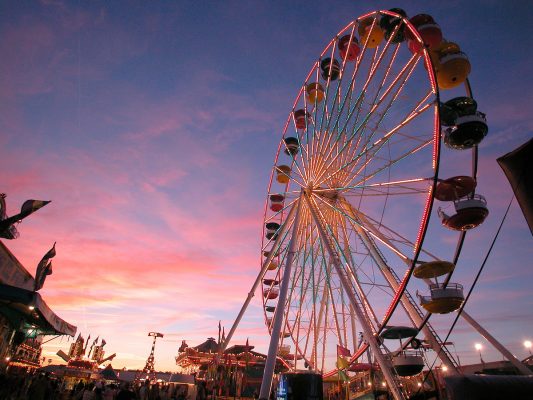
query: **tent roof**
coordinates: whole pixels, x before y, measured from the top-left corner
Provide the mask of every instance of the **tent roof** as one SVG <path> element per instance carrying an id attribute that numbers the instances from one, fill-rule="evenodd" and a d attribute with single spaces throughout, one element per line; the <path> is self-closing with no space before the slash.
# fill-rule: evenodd
<path id="1" fill-rule="evenodd" d="M 35 328 L 39 334 L 48 335 L 67 335 L 74 336 L 77 329 L 75 326 L 68 323 L 55 314 L 44 301 L 39 293 L 30 290 L 4 284 L 0 284 L 0 313 L 6 316 L 13 326 L 17 327 L 25 323 L 27 324 L 26 328 L 30 329 Z"/>
<path id="2" fill-rule="evenodd" d="M 104 368 L 101 372 L 102 377 L 107 380 L 119 380 L 114 370 L 111 365 L 110 363 L 106 368 Z"/>
<path id="3" fill-rule="evenodd" d="M 204 342 L 197 346 L 196 346 L 192 348 L 199 352 L 210 353 L 217 352 L 219 348 L 219 345 L 214 338 L 210 337 Z"/>

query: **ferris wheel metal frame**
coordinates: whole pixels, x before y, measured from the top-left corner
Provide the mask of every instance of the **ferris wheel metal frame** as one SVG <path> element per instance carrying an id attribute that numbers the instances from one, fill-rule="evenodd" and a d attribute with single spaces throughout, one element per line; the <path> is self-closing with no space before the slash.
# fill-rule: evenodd
<path id="1" fill-rule="evenodd" d="M 290 364 L 296 369 L 299 363 L 326 376 L 337 371 L 336 367 L 326 370 L 326 352 L 331 350 L 331 337 L 336 340 L 334 344 L 348 347 L 348 330 L 352 337 L 354 353 L 348 362 L 358 360 L 370 348 L 395 399 L 405 398 L 398 375 L 394 371 L 390 355 L 403 351 L 412 338 L 392 352 L 386 348 L 380 335 L 392 318 L 397 316 L 423 334 L 425 341 L 452 373 L 458 373 L 457 362 L 429 322 L 432 313 L 424 312 L 407 289 L 415 269 L 427 259 L 438 261 L 442 258 L 432 254 L 431 246 L 424 247 L 433 209 L 437 184 L 443 180 L 439 175 L 442 133 L 440 95 L 433 59 L 419 32 L 406 16 L 392 10 L 381 10 L 366 14 L 349 23 L 328 44 L 302 84 L 285 125 L 272 169 L 265 206 L 260 271 L 245 302 L 222 347 L 227 346 L 257 288 L 263 283 L 262 297 L 266 323 L 271 337 L 260 398 L 268 398 L 276 359 L 287 338 L 296 347 Z M 404 201 L 404 212 L 415 209 L 412 204 L 418 203 L 418 217 L 412 226 L 395 229 L 386 223 L 395 222 L 387 208 Z M 370 45 L 373 29 L 379 29 L 380 17 L 394 22 L 382 44 Z M 471 317 L 463 311 L 462 316 L 512 361 L 513 356 Z M 401 40 L 396 42 L 400 28 L 421 47 L 416 51 L 406 52 Z M 467 230 L 461 230 L 456 236 L 452 260 L 457 264 Z M 377 315 L 373 302 L 380 302 L 377 291 L 388 298 L 381 314 Z M 477 175 L 477 145 L 471 149 L 472 179 Z M 420 168 L 419 176 L 405 176 L 399 166 Z M 403 267 L 399 275 L 387 260 L 390 255 L 396 257 Z M 350 53 L 358 31 L 361 36 L 361 47 L 355 56 Z M 415 77 L 426 76 L 425 89 L 421 94 L 415 91 L 423 85 Z M 416 135 L 408 131 L 412 126 L 414 130 L 424 128 L 430 133 Z M 473 97 L 467 78 L 464 84 L 467 96 Z M 356 322 L 365 340 L 357 342 Z M 449 284 L 453 269 L 446 274 L 443 289 Z M 427 124 L 420 126 L 414 121 L 425 115 Z M 342 55 L 339 48 L 345 37 L 349 37 Z M 336 53 L 341 53 L 342 62 L 334 61 Z M 361 25 L 366 25 L 366 37 L 361 35 Z M 402 199 L 418 196 L 416 202 Z M 279 165 L 284 156 L 288 165 Z M 366 103 L 364 98 L 370 94 L 372 100 Z M 401 47 L 407 56 L 399 57 Z"/>

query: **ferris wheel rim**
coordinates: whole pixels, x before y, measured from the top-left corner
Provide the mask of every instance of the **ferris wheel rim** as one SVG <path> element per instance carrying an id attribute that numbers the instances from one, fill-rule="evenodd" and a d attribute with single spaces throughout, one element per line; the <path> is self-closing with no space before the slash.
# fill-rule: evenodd
<path id="1" fill-rule="evenodd" d="M 427 230 L 434 201 L 433 193 L 437 184 L 439 172 L 441 141 L 440 143 L 441 127 L 439 113 L 440 96 L 432 60 L 429 56 L 429 52 L 424 48 L 421 58 L 427 66 L 428 77 L 436 103 L 434 110 L 433 127 L 433 176 L 428 178 L 432 182 L 427 194 L 419 235 L 416 242 L 414 255 L 404 278 L 391 303 L 385 319 L 381 325 L 380 330 L 384 328 L 400 301 L 420 255 Z M 294 114 L 301 96 L 304 96 L 306 86 L 314 73 L 318 74 L 320 61 L 331 47 L 334 53 L 337 38 L 350 28 L 352 34 L 360 21 L 366 18 L 374 17 L 374 22 L 380 15 L 388 15 L 401 18 L 406 28 L 410 30 L 417 40 L 422 41 L 416 29 L 407 18 L 393 12 L 385 10 L 381 10 L 366 14 L 353 21 L 340 31 L 326 46 L 320 55 L 319 60 L 314 64 L 300 89 L 286 123 L 280 143 L 276 154 L 274 166 L 271 172 L 268 188 L 269 195 L 276 192 L 271 190 L 280 154 L 284 149 L 284 143 L 289 127 L 294 120 Z M 268 217 L 268 206 L 269 200 L 267 195 L 264 214 L 264 223 L 272 221 L 272 217 Z M 295 183 L 303 189 L 304 185 L 295 178 L 291 178 L 288 185 Z M 261 248 L 263 252 L 271 240 L 263 241 Z M 282 222 L 286 208 L 283 208 L 278 216 Z M 359 347 L 357 354 L 362 353 L 365 349 L 364 345 Z M 267 304 L 263 297 L 263 310 Z M 263 239 L 266 227 L 263 223 Z M 346 62 L 346 58 L 342 61 L 343 69 Z M 307 104 L 303 109 L 307 114 Z M 284 193 L 291 193 L 288 188 Z"/>

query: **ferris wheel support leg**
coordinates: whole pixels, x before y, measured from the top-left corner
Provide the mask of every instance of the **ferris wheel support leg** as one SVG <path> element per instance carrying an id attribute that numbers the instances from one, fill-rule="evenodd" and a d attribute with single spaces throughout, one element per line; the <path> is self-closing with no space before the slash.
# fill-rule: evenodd
<path id="1" fill-rule="evenodd" d="M 254 295 L 256 290 L 262 279 L 270 263 L 274 257 L 275 250 L 278 246 L 287 228 L 289 222 L 292 218 L 296 209 L 295 205 L 293 205 L 290 210 L 285 220 L 287 222 L 283 224 L 278 232 L 278 235 L 272 246 L 272 250 L 264 262 L 260 271 L 248 294 L 246 299 L 241 309 L 225 339 L 220 347 L 219 352 L 223 352 L 225 350 L 231 339 L 247 308 Z"/>
<path id="2" fill-rule="evenodd" d="M 377 361 L 381 367 L 381 370 L 395 400 L 403 400 L 405 397 L 400 389 L 396 379 L 392 372 L 393 368 L 390 362 L 386 358 L 382 352 L 375 335 L 366 315 L 361 307 L 362 303 L 357 297 L 353 290 L 345 271 L 342 267 L 339 256 L 332 245 L 328 236 L 323 226 L 323 223 L 314 206 L 308 196 L 304 195 L 314 220 L 317 226 L 320 237 L 330 256 L 333 265 L 338 275 L 342 285 L 348 296 L 363 330 L 363 335 L 365 339 L 370 346 Z"/>
<path id="3" fill-rule="evenodd" d="M 277 356 L 279 341 L 284 314 L 284 306 L 286 301 L 291 273 L 292 265 L 298 240 L 298 235 L 299 221 L 301 213 L 301 206 L 302 200 L 300 196 L 297 208 L 296 214 L 293 225 L 291 237 L 282 279 L 278 301 L 278 305 L 275 310 L 273 324 L 268 352 L 263 375 L 259 396 L 259 400 L 269 400 L 274 370 Z"/>
<path id="4" fill-rule="evenodd" d="M 491 344 L 506 358 L 516 367 L 520 374 L 527 375 L 533 375 L 533 372 L 527 367 L 510 352 L 495 338 L 487 331 L 473 318 L 467 313 L 463 310 L 460 315 L 477 331 Z"/>

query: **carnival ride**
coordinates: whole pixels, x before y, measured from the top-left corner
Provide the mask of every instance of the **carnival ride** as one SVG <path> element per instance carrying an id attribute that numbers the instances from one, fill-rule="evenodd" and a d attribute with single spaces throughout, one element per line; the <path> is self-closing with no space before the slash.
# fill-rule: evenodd
<path id="1" fill-rule="evenodd" d="M 142 370 L 139 370 L 134 379 L 134 384 L 139 384 L 142 380 L 146 380 L 155 381 L 156 377 L 154 362 L 155 345 L 158 337 L 163 338 L 164 334 L 156 332 L 149 332 L 147 336 L 153 337 L 153 340 L 151 350 L 144 367 Z"/>
<path id="2" fill-rule="evenodd" d="M 485 198 L 476 192 L 478 145 L 488 133 L 486 118 L 477 108 L 469 82 L 470 62 L 457 44 L 444 39 L 440 28 L 431 16 L 423 14 L 408 18 L 402 9 L 392 9 L 368 13 L 349 23 L 327 44 L 302 84 L 285 124 L 272 169 L 265 208 L 260 272 L 223 346 L 227 346 L 257 287 L 261 285 L 265 320 L 271 339 L 260 398 L 269 398 L 274 359 L 281 354 L 296 369 L 307 369 L 321 373 L 326 377 L 339 370 L 337 346 L 354 349 L 345 362 L 354 365 L 370 349 L 394 398 L 407 398 L 399 377 L 419 374 L 429 358 L 420 349 L 422 342 L 451 374 L 459 374 L 458 361 L 449 350 L 430 320 L 460 310 L 460 315 L 489 341 L 525 375 L 531 372 L 463 310 L 465 298 L 462 285 L 450 281 L 460 262 L 461 251 L 467 232 L 483 223 L 489 212 Z M 398 346 L 391 349 L 391 339 L 400 339 Z M 362 331 L 364 340 L 358 340 L 357 331 Z"/>

